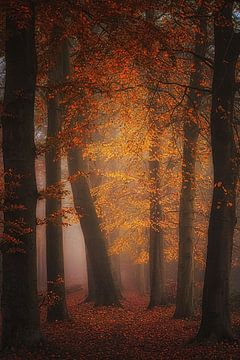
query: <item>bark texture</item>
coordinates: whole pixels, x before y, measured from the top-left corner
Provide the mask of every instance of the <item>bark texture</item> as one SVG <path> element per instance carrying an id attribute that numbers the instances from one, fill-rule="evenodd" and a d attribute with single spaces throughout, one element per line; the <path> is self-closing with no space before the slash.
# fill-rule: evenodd
<path id="1" fill-rule="evenodd" d="M 29 345 L 39 342 L 40 338 L 39 318 L 37 288 L 36 245 L 36 213 L 37 191 L 35 175 L 34 113 L 34 105 L 37 63 L 35 45 L 35 10 L 33 1 L 24 1 L 30 10 L 30 15 L 25 28 L 19 28 L 13 15 L 17 13 L 21 16 L 15 2 L 9 2 L 7 6 L 6 29 L 8 34 L 5 51 L 6 63 L 6 78 L 4 100 L 4 113 L 2 117 L 3 137 L 3 156 L 5 176 L 4 183 L 6 197 L 4 207 L 4 233 L 7 245 L 3 250 L 3 283 L 2 306 L 2 347 L 5 348 L 24 344 Z M 11 237 L 22 243 L 17 244 L 11 243 Z M 19 176 L 17 186 L 13 185 L 14 179 Z"/>

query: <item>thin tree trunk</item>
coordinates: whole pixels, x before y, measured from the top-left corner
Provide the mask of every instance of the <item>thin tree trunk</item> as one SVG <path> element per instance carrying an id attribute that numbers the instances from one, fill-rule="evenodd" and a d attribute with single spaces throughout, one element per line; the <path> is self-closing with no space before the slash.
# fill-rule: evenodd
<path id="1" fill-rule="evenodd" d="M 147 268 L 147 264 L 143 263 L 139 264 L 136 264 L 136 276 L 137 288 L 139 292 L 142 296 L 147 294 L 149 291 L 148 285 L 149 272 Z"/>
<path id="2" fill-rule="evenodd" d="M 91 195 L 88 182 L 85 175 L 83 175 L 84 171 L 84 162 L 82 156 L 81 150 L 77 149 L 70 149 L 68 155 L 68 163 L 69 175 L 73 176 L 80 172 L 82 174 L 76 179 L 70 182 L 71 184 L 75 208 L 79 215 L 79 218 L 85 241 L 86 247 L 94 277 L 95 285 L 95 305 L 118 305 L 119 303 L 116 289 L 114 284 L 105 242 L 103 235 L 100 228 L 99 223 L 93 201 Z"/>
<path id="3" fill-rule="evenodd" d="M 120 254 L 114 254 L 110 256 L 110 262 L 112 274 L 117 293 L 119 299 L 122 299 L 123 297 L 121 291 L 122 293 L 122 286 L 121 273 L 121 269 Z M 118 237 L 120 231 L 116 230 L 109 236 L 108 243 L 110 244 L 108 245 L 109 247 L 113 244 L 115 239 Z"/>
<path id="4" fill-rule="evenodd" d="M 233 238 L 234 229 L 236 221 L 235 209 L 236 203 L 237 158 L 234 140 L 233 121 L 233 115 L 235 76 L 236 64 L 240 49 L 240 38 L 239 33 L 234 33 L 231 23 L 232 19 L 232 13 L 233 1 L 225 1 L 221 10 L 216 16 L 214 25 L 215 45 L 214 71 L 212 88 L 211 133 L 213 161 L 214 175 L 214 183 L 212 203 L 208 233 L 208 241 L 207 258 L 203 292 L 202 311 L 202 319 L 199 331 L 197 336 L 197 340 L 210 339 L 221 341 L 225 339 L 232 340 L 231 319 L 229 305 L 229 280 L 231 265 Z"/>
<path id="5" fill-rule="evenodd" d="M 158 146 L 154 144 L 157 140 L 157 133 L 156 128 L 153 133 L 153 137 L 150 152 L 149 168 L 150 186 L 150 235 L 149 258 L 150 282 L 150 297 L 149 308 L 156 306 L 166 305 L 165 286 L 164 261 L 164 244 L 163 231 L 161 227 L 160 222 L 162 218 L 162 210 L 160 202 L 160 182 L 159 173 L 160 169 L 158 156 L 159 154 L 159 150 Z M 156 127 L 156 123 L 154 127 Z"/>
<path id="6" fill-rule="evenodd" d="M 2 308 L 2 344 L 3 348 L 26 344 L 30 345 L 39 342 L 40 338 L 39 318 L 37 288 L 36 241 L 36 214 L 37 192 L 35 172 L 34 115 L 34 105 L 37 63 L 34 34 L 35 30 L 35 10 L 33 1 L 25 1 L 26 6 L 28 6 L 31 14 L 25 28 L 19 28 L 13 15 L 18 11 L 16 2 L 9 2 L 7 6 L 6 29 L 8 34 L 5 51 L 6 61 L 6 77 L 4 101 L 4 113 L 2 117 L 3 135 L 3 158 L 5 175 L 4 182 L 6 198 L 4 208 L 4 235 L 6 240 L 13 238 L 22 242 L 18 245 L 10 244 L 3 250 L 3 285 Z M 15 186 L 13 192 L 14 176 L 19 176 L 17 181 L 21 184 Z"/>
<path id="7" fill-rule="evenodd" d="M 95 283 L 93 273 L 91 266 L 91 265 L 87 251 L 86 250 L 86 255 L 87 271 L 88 289 L 88 294 L 84 301 L 84 302 L 88 303 L 89 302 L 94 302 L 95 300 Z"/>
<path id="8" fill-rule="evenodd" d="M 179 220 L 179 246 L 178 269 L 177 285 L 176 308 L 174 318 L 184 318 L 191 317 L 194 311 L 193 292 L 193 281 L 194 277 L 193 270 L 193 233 L 194 211 L 195 189 L 195 171 L 197 144 L 199 133 L 199 127 L 197 121 L 197 116 L 201 101 L 201 97 L 198 91 L 194 89 L 201 87 L 201 81 L 204 77 L 202 72 L 203 70 L 201 62 L 198 58 L 194 57 L 194 71 L 190 78 L 190 89 L 186 106 L 186 112 L 184 122 L 184 130 L 182 172 L 182 182 L 180 199 Z M 206 45 L 206 22 L 205 18 L 201 18 L 198 31 L 196 32 L 194 53 L 204 57 Z M 190 108 L 193 111 L 189 112 Z"/>
<path id="9" fill-rule="evenodd" d="M 110 260 L 113 277 L 114 282 L 117 292 L 119 300 L 123 298 L 121 293 L 122 291 L 121 271 L 120 255 L 121 254 L 115 254 L 110 256 Z"/>
<path id="10" fill-rule="evenodd" d="M 149 129 L 151 133 L 151 142 L 149 152 L 149 170 L 150 192 L 150 233 L 149 256 L 150 293 L 150 300 L 148 308 L 164 305 L 166 304 L 165 287 L 164 260 L 164 237 L 160 222 L 162 218 L 162 208 L 160 202 L 160 180 L 159 176 L 160 168 L 159 157 L 160 153 L 159 144 L 159 124 L 157 119 L 151 117 L 150 114 L 149 123 Z M 150 10 L 146 12 L 146 20 L 150 23 L 154 23 L 154 11 Z M 149 110 L 155 106 L 153 96 L 152 99 L 149 103 Z"/>
<path id="11" fill-rule="evenodd" d="M 68 314 L 66 300 L 64 270 L 63 238 L 63 234 L 61 220 L 61 199 L 53 195 L 46 198 L 46 216 L 47 220 L 46 229 L 46 244 L 47 266 L 47 277 L 48 293 L 50 296 L 51 300 L 48 305 L 47 314 L 48 321 L 63 320 L 68 318 Z M 61 180 L 61 159 L 58 159 L 56 153 L 57 147 L 55 143 L 52 146 L 50 142 L 56 140 L 57 135 L 61 128 L 61 115 L 59 101 L 59 96 L 55 94 L 55 97 L 48 99 L 48 118 L 47 141 L 50 145 L 46 152 L 46 185 L 47 187 L 59 184 Z M 62 80 L 63 80 L 63 69 L 62 48 L 57 55 L 57 60 L 54 68 L 49 71 L 49 79 L 50 85 L 54 85 Z"/>

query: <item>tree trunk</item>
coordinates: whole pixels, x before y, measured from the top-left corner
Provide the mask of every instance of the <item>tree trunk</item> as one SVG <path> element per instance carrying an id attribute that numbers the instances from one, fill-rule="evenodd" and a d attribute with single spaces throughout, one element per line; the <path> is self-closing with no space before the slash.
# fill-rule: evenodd
<path id="1" fill-rule="evenodd" d="M 53 196 L 48 196 L 46 200 L 46 216 L 47 220 L 46 229 L 46 244 L 47 266 L 47 276 L 48 294 L 51 300 L 48 305 L 47 317 L 48 321 L 63 320 L 68 318 L 68 314 L 66 302 L 64 268 L 63 239 L 63 235 L 60 211 L 61 213 L 61 198 Z M 45 155 L 46 171 L 46 187 L 57 185 L 61 182 L 61 159 L 57 159 L 57 146 L 55 143 L 51 145 L 51 141 L 56 141 L 56 137 L 61 128 L 61 115 L 59 101 L 59 96 L 57 95 L 48 99 L 48 118 L 47 139 L 47 143 L 50 143 Z M 49 80 L 50 86 L 55 85 L 63 79 L 63 68 L 62 49 L 60 49 L 57 55 L 57 60 L 54 68 L 49 71 Z"/>
<path id="2" fill-rule="evenodd" d="M 121 267 L 120 258 L 120 254 L 115 254 L 110 256 L 110 261 L 113 278 L 115 286 L 119 300 L 123 298 L 121 291 L 122 293 L 122 289 L 121 272 Z"/>
<path id="3" fill-rule="evenodd" d="M 150 285 L 150 300 L 148 308 L 164 305 L 166 304 L 165 287 L 164 260 L 164 241 L 163 232 L 161 228 L 160 222 L 162 218 L 162 208 L 160 202 L 160 181 L 159 174 L 160 168 L 159 157 L 160 153 L 159 144 L 159 124 L 157 119 L 153 118 L 150 113 L 149 122 L 150 140 L 151 142 L 149 152 L 149 170 L 150 192 L 150 226 L 149 263 Z M 150 24 L 154 24 L 155 18 L 154 10 L 148 10 L 146 13 L 146 19 Z M 149 103 L 149 111 L 156 107 L 153 96 L 148 97 L 152 99 Z M 148 50 L 151 50 L 150 46 Z"/>
<path id="4" fill-rule="evenodd" d="M 120 254 L 114 254 L 110 256 L 110 262 L 113 279 L 117 293 L 119 299 L 122 299 L 123 297 L 121 291 L 122 293 L 122 288 L 121 269 L 121 263 Z M 116 230 L 110 234 L 108 241 L 108 245 L 109 247 L 113 244 L 115 239 L 119 236 L 119 232 L 120 231 Z"/>
<path id="5" fill-rule="evenodd" d="M 70 149 L 68 155 L 68 163 L 69 175 L 73 176 L 81 172 L 81 175 L 72 181 L 71 184 L 75 208 L 79 215 L 79 218 L 85 241 L 87 251 L 93 274 L 95 285 L 95 305 L 118 305 L 119 303 L 116 289 L 114 284 L 105 242 L 103 235 L 100 228 L 99 223 L 94 205 L 89 188 L 88 182 L 84 173 L 84 162 L 82 156 L 81 150 L 77 149 Z"/>
<path id="6" fill-rule="evenodd" d="M 144 263 L 139 263 L 141 264 L 136 264 L 136 278 L 137 288 L 141 296 L 146 295 L 149 291 L 148 281 L 149 277 L 148 264 Z"/>
<path id="7" fill-rule="evenodd" d="M 88 294 L 84 301 L 86 303 L 90 302 L 94 302 L 95 300 L 95 285 L 92 268 L 91 269 L 91 264 L 86 250 L 86 254 L 87 272 L 88 290 Z"/>
<path id="8" fill-rule="evenodd" d="M 175 318 L 187 318 L 192 316 L 194 311 L 193 294 L 193 281 L 194 277 L 193 270 L 193 232 L 194 210 L 195 188 L 195 171 L 197 144 L 199 132 L 199 127 L 197 121 L 198 112 L 202 98 L 196 88 L 201 87 L 201 81 L 204 77 L 202 71 L 203 70 L 201 62 L 198 58 L 194 57 L 194 71 L 191 75 L 190 80 L 190 89 L 186 106 L 186 112 L 184 122 L 184 129 L 182 172 L 182 182 L 180 199 L 179 220 L 179 248 L 178 267 L 177 288 Z M 206 22 L 205 18 L 201 18 L 198 31 L 196 32 L 194 53 L 204 57 L 206 45 Z M 192 112 L 188 112 L 191 108 Z"/>
<path id="9" fill-rule="evenodd" d="M 235 211 L 236 203 L 237 157 L 234 140 L 233 121 L 233 112 L 236 62 L 240 51 L 240 41 L 239 34 L 235 33 L 231 24 L 233 1 L 225 1 L 221 10 L 216 16 L 214 25 L 215 45 L 214 71 L 212 88 L 211 133 L 213 161 L 214 175 L 214 185 L 212 203 L 208 233 L 208 241 L 207 258 L 203 292 L 202 311 L 202 319 L 197 339 L 211 339 L 221 341 L 225 339 L 232 340 L 231 319 L 229 305 L 229 281 L 233 240 L 233 236 L 236 219 Z"/>
<path id="10" fill-rule="evenodd" d="M 21 16 L 15 2 L 10 2 L 7 6 L 6 29 L 8 34 L 5 51 L 6 61 L 6 79 L 4 101 L 4 113 L 2 117 L 3 135 L 3 158 L 5 175 L 4 180 L 5 191 L 4 220 L 4 238 L 9 241 L 8 247 L 3 249 L 3 285 L 2 308 L 2 344 L 3 348 L 26 344 L 30 345 L 39 342 L 40 338 L 39 318 L 37 288 L 36 245 L 36 213 L 37 191 L 35 175 L 34 112 L 35 89 L 37 64 L 34 34 L 35 30 L 35 11 L 33 1 L 24 1 L 30 10 L 30 16 L 25 27 L 20 29 L 13 15 L 17 13 Z M 11 242 L 11 238 L 22 242 L 17 245 Z M 19 184 L 14 186 L 16 179 Z"/>
<path id="11" fill-rule="evenodd" d="M 91 281 L 91 291 L 94 297 L 95 305 L 119 305 L 119 301 L 111 272 L 110 262 L 108 256 L 104 237 L 101 231 L 93 200 L 90 191 L 88 180 L 84 174 L 85 168 L 85 162 L 84 162 L 81 149 L 73 148 L 69 150 L 67 159 L 69 176 L 78 177 L 71 182 L 71 185 L 75 209 L 79 216 L 79 219 L 83 234 L 85 243 L 88 265 L 88 270 L 91 269 L 92 274 L 88 274 L 88 280 Z M 69 75 L 70 70 L 69 59 L 69 52 L 67 44 L 65 42 L 63 66 L 65 76 Z M 86 300 L 91 299 L 90 295 Z M 79 177 L 79 172 L 81 173 Z"/>
<path id="12" fill-rule="evenodd" d="M 158 135 L 157 137 L 158 131 L 153 131 L 153 137 L 150 152 L 149 168 L 150 186 L 150 235 L 149 258 L 150 284 L 150 300 L 148 308 L 156 306 L 166 305 L 165 286 L 164 261 L 164 244 L 163 231 L 161 227 L 160 222 L 162 218 L 162 211 L 160 201 L 160 189 L 159 166 L 159 161 L 158 157 L 159 153 L 159 147 L 153 143 L 157 141 Z M 156 125 L 153 127 L 156 128 Z"/>
<path id="13" fill-rule="evenodd" d="M 109 257 L 111 269 L 112 274 L 114 283 L 117 293 L 118 299 L 122 299 L 123 298 L 121 293 L 122 287 L 121 282 L 120 259 L 120 255 L 118 254 L 114 254 Z M 86 162 L 88 169 L 90 173 L 89 179 L 90 187 L 92 188 L 100 186 L 103 182 L 103 177 L 99 175 L 96 175 L 93 170 L 92 172 L 89 166 L 89 162 Z M 85 301 L 90 302 L 88 301 L 93 301 L 94 286 L 93 281 L 94 283 L 94 279 L 92 276 L 91 265 L 89 259 L 88 260 L 89 264 L 88 265 L 88 284 L 89 282 L 88 291 L 88 295 Z M 107 247 L 111 246 L 115 238 L 118 234 L 118 231 L 115 231 L 114 233 L 109 236 Z M 95 135 L 93 141 L 99 141 L 100 139 L 99 135 Z M 115 165 L 114 161 L 111 167 L 110 166 L 111 170 L 115 170 Z M 94 165 L 97 166 L 97 161 L 95 161 Z M 93 202 L 95 201 L 94 197 L 93 199 L 92 198 Z M 93 165 L 93 162 L 90 163 Z M 106 238 L 106 236 L 102 235 Z"/>

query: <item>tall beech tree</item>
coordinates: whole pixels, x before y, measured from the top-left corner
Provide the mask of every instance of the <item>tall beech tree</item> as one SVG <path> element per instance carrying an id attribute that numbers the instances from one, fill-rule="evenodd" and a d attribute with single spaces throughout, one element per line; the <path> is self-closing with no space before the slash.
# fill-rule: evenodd
<path id="1" fill-rule="evenodd" d="M 37 288 L 36 253 L 36 213 L 37 191 L 35 175 L 34 113 L 35 89 L 36 80 L 37 62 L 35 44 L 35 1 L 25 0 L 20 8 L 18 2 L 10 1 L 6 3 L 6 28 L 7 34 L 5 48 L 6 70 L 6 78 L 4 100 L 4 113 L 2 117 L 4 177 L 5 196 L 4 213 L 4 238 L 11 244 L 3 249 L 3 283 L 2 306 L 2 348 L 25 344 L 34 344 L 40 340 L 39 318 Z M 10 242 L 18 242 L 17 249 Z M 13 182 L 17 178 L 19 184 Z M 29 16 L 25 18 L 26 10 Z"/>
<path id="2" fill-rule="evenodd" d="M 223 1 L 220 10 L 215 14 L 214 29 L 215 54 L 214 59 L 214 71 L 212 87 L 211 133 L 213 163 L 214 175 L 214 186 L 208 233 L 208 243 L 206 267 L 203 292 L 202 307 L 202 319 L 199 331 L 197 337 L 198 340 L 207 339 L 215 339 L 219 341 L 232 339 L 231 318 L 229 304 L 229 278 L 230 274 L 234 228 L 236 223 L 236 216 L 235 212 L 236 202 L 236 189 L 237 173 L 238 169 L 236 149 L 234 141 L 233 111 L 235 87 L 235 76 L 236 64 L 240 50 L 240 34 L 234 32 L 232 21 L 233 1 Z"/>
<path id="3" fill-rule="evenodd" d="M 47 317 L 49 321 L 63 320 L 68 318 L 68 313 L 66 303 L 64 268 L 63 241 L 63 236 L 61 216 L 61 195 L 56 195 L 54 191 L 52 196 L 47 196 L 46 201 L 46 216 L 47 220 L 46 229 L 46 244 L 47 266 L 47 281 L 48 293 L 52 299 L 48 306 Z M 47 142 L 46 159 L 46 186 L 51 187 L 58 186 L 61 181 L 61 159 L 57 155 L 57 135 L 61 129 L 61 122 L 62 114 L 61 107 L 59 103 L 59 99 L 60 95 L 56 94 L 49 94 L 47 106 L 48 112 Z M 49 88 L 56 87 L 63 79 L 63 51 L 64 45 L 60 44 L 59 49 L 51 52 L 51 54 L 56 54 L 56 60 L 49 72 Z"/>
<path id="4" fill-rule="evenodd" d="M 150 119 L 151 132 L 153 133 L 151 137 L 151 143 L 149 153 L 149 170 L 150 192 L 150 233 L 149 256 L 150 286 L 150 297 L 149 308 L 160 305 L 166 305 L 165 286 L 164 261 L 164 245 L 163 230 L 160 223 L 162 219 L 161 195 L 160 172 L 160 163 L 159 156 L 160 158 L 159 137 L 159 128 L 158 119 Z"/>
<path id="5" fill-rule="evenodd" d="M 164 257 L 164 244 L 163 231 L 160 224 L 162 217 L 162 209 L 160 197 L 161 193 L 160 174 L 160 145 L 159 147 L 160 127 L 159 120 L 156 113 L 155 94 L 149 93 L 149 127 L 150 137 L 149 160 L 148 164 L 149 168 L 150 196 L 150 209 L 149 250 L 149 261 L 150 283 L 150 301 L 148 307 L 149 308 L 156 306 L 163 305 L 166 303 L 165 292 Z M 154 24 L 154 11 L 146 11 L 146 19 L 151 25 Z"/>
<path id="6" fill-rule="evenodd" d="M 84 237 L 86 247 L 94 280 L 94 300 L 96 305 L 118 305 L 119 302 L 111 271 L 110 263 L 107 252 L 105 240 L 101 231 L 93 201 L 91 195 L 87 178 L 84 172 L 85 168 L 81 150 L 76 148 L 69 149 L 68 158 L 68 163 L 69 175 L 73 177 L 80 172 L 80 174 L 77 178 L 72 180 L 71 183 L 75 209 L 79 215 L 80 222 Z"/>
<path id="7" fill-rule="evenodd" d="M 198 22 L 199 22 L 195 37 L 195 43 L 193 61 L 194 69 L 190 77 L 188 98 L 184 114 L 183 135 L 183 149 L 182 172 L 182 181 L 180 198 L 179 219 L 179 251 L 178 264 L 177 287 L 175 318 L 186 318 L 192 316 L 194 311 L 193 294 L 193 282 L 194 278 L 193 269 L 193 233 L 195 186 L 195 180 L 196 176 L 195 171 L 197 144 L 200 129 L 198 123 L 198 113 L 202 99 L 202 97 L 197 89 L 201 88 L 201 83 L 204 77 L 203 68 L 203 63 L 201 59 L 204 59 L 206 48 L 206 19 L 201 16 L 203 12 L 203 6 L 201 6 L 198 12 L 200 16 Z"/>
<path id="8" fill-rule="evenodd" d="M 86 256 L 87 272 L 87 276 L 88 292 L 86 297 L 84 300 L 85 303 L 92 302 L 96 301 L 95 300 L 95 283 L 92 269 L 89 257 L 86 250 Z"/>
<path id="9" fill-rule="evenodd" d="M 93 200 L 91 195 L 89 183 L 86 174 L 86 163 L 83 158 L 82 150 L 74 146 L 69 149 L 67 158 L 68 162 L 68 169 L 70 178 L 72 178 L 71 183 L 74 205 L 76 211 L 78 215 L 84 238 L 87 256 L 88 269 L 90 269 L 89 282 L 91 281 L 91 291 L 96 305 L 119 305 L 119 300 L 117 290 L 115 286 L 111 270 L 111 266 L 107 252 L 106 244 L 103 233 L 102 233 Z M 69 57 L 69 50 L 66 45 L 63 52 L 63 71 L 65 79 L 69 74 L 70 70 Z"/>
<path id="10" fill-rule="evenodd" d="M 121 292 L 122 288 L 121 279 L 120 258 L 120 254 L 113 254 L 109 256 L 110 265 L 114 283 L 117 293 L 119 299 L 122 299 L 122 295 Z M 88 295 L 84 302 L 94 301 L 94 294 L 95 290 L 93 273 L 92 273 L 90 261 L 88 255 L 87 257 L 88 291 Z M 95 188 L 99 186 L 105 182 L 102 175 L 97 175 L 94 171 L 94 167 L 89 166 L 92 161 L 88 161 L 88 165 L 87 167 L 90 174 L 89 179 L 89 183 L 91 188 Z M 111 246 L 119 235 L 119 233 L 116 229 L 115 231 L 107 236 L 107 234 L 103 233 L 104 238 L 107 242 L 107 248 L 111 248 Z M 96 142 L 101 141 L 100 134 L 93 134 L 92 139 L 93 144 Z M 111 170 L 115 170 L 116 166 L 117 165 L 115 161 L 111 161 L 108 166 Z M 94 162 L 95 167 L 98 166 L 97 161 Z M 93 197 L 92 199 L 94 203 L 97 199 Z"/>

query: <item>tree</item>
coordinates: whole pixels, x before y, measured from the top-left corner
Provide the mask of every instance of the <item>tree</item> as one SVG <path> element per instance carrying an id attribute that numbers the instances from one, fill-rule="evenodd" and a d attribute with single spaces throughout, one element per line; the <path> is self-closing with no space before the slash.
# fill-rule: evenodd
<path id="1" fill-rule="evenodd" d="M 159 139 L 160 131 L 159 119 L 157 118 L 155 109 L 156 105 L 154 99 L 156 94 L 154 93 L 149 96 L 149 128 L 150 136 L 149 159 L 148 163 L 149 167 L 150 198 L 150 212 L 149 214 L 150 218 L 149 241 L 149 262 L 150 284 L 150 301 L 148 307 L 149 308 L 160 305 L 164 305 L 166 301 L 165 296 L 165 285 L 164 262 L 164 244 L 163 231 L 160 224 L 162 217 L 162 209 L 160 197 L 160 189 L 161 185 L 160 176 L 160 154 Z M 154 11 L 146 11 L 146 21 L 152 26 L 154 23 Z"/>
<path id="2" fill-rule="evenodd" d="M 94 302 L 95 300 L 95 283 L 93 273 L 91 266 L 90 260 L 86 250 L 86 258 L 87 270 L 87 274 L 88 292 L 87 296 L 84 300 L 84 302 L 88 303 L 89 302 Z"/>
<path id="3" fill-rule="evenodd" d="M 48 294 L 51 300 L 48 305 L 48 310 L 47 317 L 49 321 L 63 320 L 68 318 L 65 289 L 64 268 L 63 239 L 61 216 L 61 194 L 57 194 L 53 191 L 52 195 L 47 196 L 46 201 L 46 217 L 47 221 L 46 228 L 46 244 L 47 266 L 47 276 Z M 49 95 L 47 106 L 48 110 L 47 146 L 46 155 L 46 186 L 53 188 L 60 185 L 61 179 L 61 160 L 57 155 L 57 136 L 61 128 L 61 110 L 59 102 L 59 95 L 53 93 Z M 56 59 L 55 63 L 49 73 L 49 84 L 50 88 L 57 85 L 63 78 L 63 45 L 60 43 L 60 49 L 57 49 Z"/>
<path id="4" fill-rule="evenodd" d="M 198 90 L 201 86 L 201 82 L 204 76 L 201 58 L 204 58 L 206 47 L 206 22 L 205 17 L 199 17 L 198 29 L 196 30 L 195 41 L 194 54 L 197 54 L 193 58 L 194 69 L 190 77 L 188 98 L 184 114 L 183 137 L 182 181 L 180 198 L 179 221 L 179 246 L 177 288 L 175 318 L 184 318 L 192 316 L 194 311 L 193 294 L 193 281 L 194 277 L 193 268 L 193 234 L 194 206 L 196 179 L 195 170 L 197 146 L 200 128 L 198 122 L 198 113 L 202 99 Z M 203 5 L 197 12 L 201 15 L 203 11 Z"/>
<path id="5" fill-rule="evenodd" d="M 163 230 L 161 227 L 161 221 L 163 217 L 163 212 L 161 204 L 161 199 L 160 192 L 161 194 L 160 167 L 160 163 L 159 156 L 160 158 L 159 137 L 159 124 L 157 124 L 158 120 L 154 118 L 150 120 L 151 131 L 154 133 L 151 138 L 151 142 L 149 154 L 149 170 L 150 192 L 150 229 L 149 260 L 150 282 L 150 297 L 149 308 L 160 305 L 166 305 L 165 286 L 164 261 L 164 243 Z"/>
<path id="6" fill-rule="evenodd" d="M 231 321 L 229 303 L 229 279 L 231 264 L 233 236 L 236 219 L 235 209 L 236 205 L 236 186 L 238 165 L 237 160 L 236 148 L 234 140 L 233 107 L 234 103 L 235 83 L 235 74 L 236 64 L 240 50 L 240 42 L 239 33 L 234 33 L 232 21 L 233 1 L 223 1 L 220 5 L 220 10 L 215 14 L 214 29 L 215 54 L 214 59 L 214 71 L 212 87 L 211 132 L 211 138 L 214 174 L 214 184 L 211 211 L 208 232 L 208 245 L 202 304 L 202 318 L 200 327 L 197 337 L 198 340 L 207 339 L 215 339 L 219 341 L 232 339 Z"/>
<path id="7" fill-rule="evenodd" d="M 94 300 L 96 305 L 119 305 L 119 301 L 116 288 L 113 280 L 110 263 L 107 252 L 105 240 L 102 232 L 100 226 L 90 189 L 88 180 L 86 176 L 86 165 L 83 158 L 82 149 L 72 144 L 67 154 L 68 168 L 72 191 L 75 210 L 77 212 L 84 237 L 88 264 L 88 270 L 90 267 L 93 276 L 90 281 L 94 280 Z M 64 77 L 69 76 L 69 50 L 67 46 L 64 47 L 63 57 Z M 72 120 L 72 124 L 76 124 L 76 121 Z M 79 140 L 84 141 L 84 139 Z"/>
<path id="8" fill-rule="evenodd" d="M 94 300 L 96 305 L 118 305 L 119 303 L 117 293 L 112 276 L 111 269 L 104 238 L 102 233 L 100 227 L 93 201 L 91 195 L 86 175 L 84 175 L 84 163 L 80 149 L 73 148 L 69 150 L 68 157 L 68 162 L 69 176 L 74 178 L 74 176 L 80 171 L 80 175 L 76 179 L 72 179 L 71 184 L 73 195 L 75 209 L 79 215 L 79 218 L 85 241 L 87 252 L 93 275 L 95 288 Z"/>
<path id="9" fill-rule="evenodd" d="M 4 238 L 10 245 L 3 247 L 3 284 L 2 307 L 2 348 L 23 344 L 32 344 L 40 341 L 40 334 L 37 289 L 36 256 L 36 212 L 37 192 L 35 174 L 34 115 L 34 105 L 37 64 L 35 44 L 35 1 L 26 1 L 19 9 L 19 3 L 10 1 L 6 6 L 6 30 L 8 34 L 5 46 L 6 70 L 6 78 L 4 100 L 4 113 L 2 117 L 3 141 L 4 182 L 5 192 L 4 215 Z M 27 11 L 28 17 L 24 17 Z"/>

